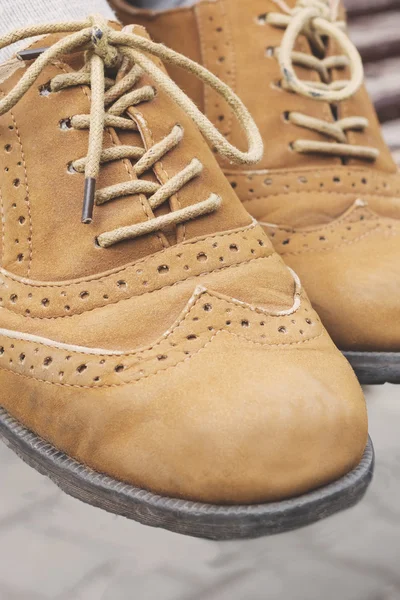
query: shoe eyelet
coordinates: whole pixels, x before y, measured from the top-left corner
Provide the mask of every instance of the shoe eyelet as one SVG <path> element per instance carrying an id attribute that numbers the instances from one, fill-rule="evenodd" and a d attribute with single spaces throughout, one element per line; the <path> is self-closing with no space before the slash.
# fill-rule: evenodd
<path id="1" fill-rule="evenodd" d="M 51 88 L 51 83 L 49 80 L 48 82 L 40 86 L 39 87 L 39 95 L 46 97 L 48 96 L 52 93 Z"/>
<path id="2" fill-rule="evenodd" d="M 268 46 L 265 51 L 265 56 L 268 57 L 274 57 L 275 55 L 275 47 L 272 46 Z"/>
<path id="3" fill-rule="evenodd" d="M 68 118 L 62 119 L 59 122 L 59 126 L 61 130 L 66 131 L 71 130 L 72 128 L 71 119 L 69 116 Z"/>
<path id="4" fill-rule="evenodd" d="M 282 114 L 283 121 L 286 123 L 289 123 L 290 121 L 290 111 L 284 111 Z"/>
<path id="5" fill-rule="evenodd" d="M 257 24 L 262 26 L 266 25 L 267 22 L 268 12 L 260 14 L 256 18 L 256 22 Z"/>
<path id="6" fill-rule="evenodd" d="M 77 174 L 78 172 L 73 166 L 73 161 L 72 161 L 67 164 L 67 172 L 70 174 Z"/>
<path id="7" fill-rule="evenodd" d="M 276 90 L 283 91 L 282 80 L 275 80 L 270 83 L 271 88 Z"/>

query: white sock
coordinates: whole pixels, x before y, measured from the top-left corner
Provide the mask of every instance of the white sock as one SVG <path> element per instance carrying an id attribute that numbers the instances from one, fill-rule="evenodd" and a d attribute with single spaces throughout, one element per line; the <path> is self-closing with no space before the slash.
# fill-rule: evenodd
<path id="1" fill-rule="evenodd" d="M 106 0 L 14 0 L 10 1 L 0 0 L 0 36 L 1 36 L 15 29 L 24 27 L 35 24 L 76 20 L 82 20 L 89 15 L 96 14 L 102 14 L 106 19 L 117 20 Z M 18 46 L 26 46 L 27 42 L 25 41 L 20 44 L 15 44 L 0 51 L 0 63 L 6 60 L 18 50 Z"/>

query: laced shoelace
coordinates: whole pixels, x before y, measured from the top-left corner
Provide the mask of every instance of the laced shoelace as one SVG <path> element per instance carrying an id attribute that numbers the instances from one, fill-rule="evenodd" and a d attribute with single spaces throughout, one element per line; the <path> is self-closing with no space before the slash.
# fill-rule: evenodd
<path id="1" fill-rule="evenodd" d="M 353 44 L 345 33 L 346 23 L 336 19 L 336 11 L 329 0 L 298 0 L 294 9 L 290 9 L 283 0 L 274 0 L 284 13 L 271 12 L 264 15 L 265 22 L 285 30 L 280 47 L 273 50 L 278 59 L 283 78 L 282 87 L 288 90 L 318 101 L 327 102 L 332 105 L 352 97 L 363 83 L 363 69 L 361 57 Z M 380 153 L 376 148 L 348 143 L 346 131 L 363 131 L 369 124 L 367 118 L 355 116 L 339 119 L 332 123 L 297 112 L 293 111 L 285 114 L 285 118 L 297 126 L 312 130 L 331 138 L 336 141 L 318 141 L 298 139 L 291 144 L 292 149 L 301 153 L 321 153 L 340 157 L 359 158 L 374 161 Z M 343 55 L 330 56 L 322 58 L 293 50 L 297 39 L 300 34 L 305 35 L 319 56 L 323 56 L 325 52 L 324 36 L 328 36 L 335 41 L 343 51 Z M 321 78 L 319 82 L 302 80 L 296 74 L 294 66 L 301 66 L 317 72 Z M 330 69 L 350 67 L 350 79 L 331 81 Z"/>
<path id="2" fill-rule="evenodd" d="M 90 115 L 75 115 L 61 122 L 62 128 L 89 129 L 88 156 L 74 160 L 68 167 L 85 175 L 85 183 L 82 222 L 90 224 L 94 205 L 100 205 L 119 197 L 136 194 L 145 194 L 152 211 L 168 200 L 202 171 L 202 164 L 196 157 L 181 171 L 163 184 L 141 179 L 141 175 L 153 168 L 160 159 L 179 144 L 184 134 L 183 128 L 178 125 L 161 141 L 146 150 L 142 147 L 123 145 L 103 149 L 103 135 L 106 127 L 124 130 L 139 130 L 126 111 L 131 107 L 143 102 L 150 102 L 156 94 L 155 88 L 147 85 L 135 88 L 143 73 L 147 73 L 155 84 L 168 93 L 193 120 L 209 143 L 221 154 L 233 162 L 249 165 L 258 162 L 263 155 L 263 143 L 255 123 L 243 104 L 230 88 L 207 70 L 193 61 L 163 46 L 126 30 L 118 31 L 112 29 L 102 17 L 94 16 L 83 22 L 38 25 L 18 30 L 0 38 L 0 49 L 23 39 L 55 33 L 68 34 L 49 48 L 31 49 L 17 53 L 24 60 L 35 59 L 12 90 L 0 102 L 0 116 L 12 109 L 33 84 L 46 66 L 63 55 L 85 50 L 85 63 L 81 70 L 56 76 L 48 83 L 48 93 L 56 92 L 72 86 L 87 85 L 91 88 Z M 152 55 L 189 71 L 220 94 L 227 102 L 237 117 L 246 135 L 248 150 L 244 152 L 229 143 L 184 93 L 145 53 Z M 223 200 L 214 193 L 207 199 L 157 217 L 153 214 L 149 220 L 103 233 L 96 240 L 101 247 L 108 247 L 121 241 L 160 231 L 170 226 L 180 224 L 217 210 Z M 96 191 L 96 181 L 102 164 L 121 159 L 131 159 L 134 172 L 138 179 L 113 185 Z M 116 80 L 106 77 L 106 69 L 118 69 Z"/>

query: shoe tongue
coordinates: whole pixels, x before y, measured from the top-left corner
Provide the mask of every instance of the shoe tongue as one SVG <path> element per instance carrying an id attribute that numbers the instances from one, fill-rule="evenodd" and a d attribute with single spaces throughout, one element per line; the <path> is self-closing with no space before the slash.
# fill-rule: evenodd
<path id="1" fill-rule="evenodd" d="M 21 146 L 16 142 L 13 146 L 14 165 L 25 164 L 25 185 L 19 188 L 29 194 L 23 207 L 26 213 L 22 214 L 27 243 L 32 248 L 46 248 L 45 252 L 32 252 L 30 276 L 35 279 L 51 280 L 68 279 L 92 275 L 127 264 L 181 241 L 243 226 L 250 220 L 219 168 L 213 155 L 201 134 L 191 120 L 158 85 L 155 100 L 141 103 L 128 111 L 139 127 L 139 132 L 105 131 L 103 148 L 123 144 L 148 148 L 166 137 L 178 122 L 183 128 L 184 136 L 179 145 L 164 156 L 153 171 L 145 174 L 142 179 L 164 182 L 180 172 L 196 157 L 203 164 L 203 173 L 184 186 L 178 194 L 159 208 L 155 216 L 206 200 L 213 192 L 223 198 L 222 207 L 213 214 L 198 218 L 169 232 L 152 234 L 117 244 L 108 249 L 97 249 L 95 241 L 100 234 L 122 227 L 140 223 L 154 217 L 144 195 L 119 197 L 95 209 L 92 225 L 81 225 L 84 178 L 82 174 L 68 172 L 67 166 L 72 161 L 88 155 L 88 131 L 62 130 L 59 123 L 75 115 L 88 115 L 90 111 L 90 89 L 82 86 L 71 87 L 49 95 L 43 95 L 37 92 L 57 75 L 78 70 L 83 64 L 84 56 L 82 51 L 61 58 L 45 68 L 31 88 L 13 108 L 13 117 L 17 122 Z M 129 181 L 136 178 L 130 161 L 122 160 L 101 166 L 97 189 Z M 58 41 L 64 34 L 52 34 L 35 41 L 30 48 L 46 47 Z M 2 86 L 2 92 L 7 93 L 18 83 L 22 69 L 18 69 Z M 136 86 L 155 85 L 149 76 L 144 75 Z M 133 34 L 148 37 L 143 27 L 134 26 Z M 161 69 L 161 62 L 156 58 L 153 62 Z M 111 24 L 114 29 L 122 29 L 116 24 Z M 19 167 L 15 166 L 11 171 L 16 173 Z M 8 113 L 2 119 L 11 119 Z"/>

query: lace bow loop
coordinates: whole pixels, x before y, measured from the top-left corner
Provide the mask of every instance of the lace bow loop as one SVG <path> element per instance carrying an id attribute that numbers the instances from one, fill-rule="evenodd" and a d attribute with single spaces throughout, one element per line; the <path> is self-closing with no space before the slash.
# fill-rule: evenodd
<path id="1" fill-rule="evenodd" d="M 316 0 L 303 0 L 298 3 L 287 23 L 286 30 L 282 40 L 278 59 L 285 82 L 288 88 L 302 95 L 313 99 L 332 103 L 344 100 L 352 96 L 362 86 L 364 75 L 362 61 L 358 51 L 348 37 L 342 30 L 341 23 L 333 19 L 330 9 L 325 2 Z M 304 33 L 313 39 L 318 41 L 325 35 L 333 39 L 343 51 L 348 60 L 351 76 L 350 80 L 341 82 L 335 90 L 333 86 L 327 87 L 315 85 L 309 81 L 305 82 L 296 75 L 293 63 L 293 54 L 296 41 L 300 33 Z"/>
<path id="2" fill-rule="evenodd" d="M 205 137 L 218 151 L 221 155 L 238 164 L 255 164 L 261 160 L 263 153 L 263 141 L 256 125 L 247 108 L 231 88 L 207 69 L 194 61 L 165 46 L 135 34 L 126 32 L 127 27 L 123 32 L 110 32 L 110 42 L 123 44 L 119 51 L 132 59 L 181 106 L 197 125 Z M 143 53 L 145 52 L 159 58 L 164 62 L 181 68 L 191 73 L 217 92 L 228 104 L 236 116 L 245 133 L 248 144 L 248 150 L 244 152 L 228 142 L 226 138 L 219 132 L 209 120 L 174 82 Z"/>

